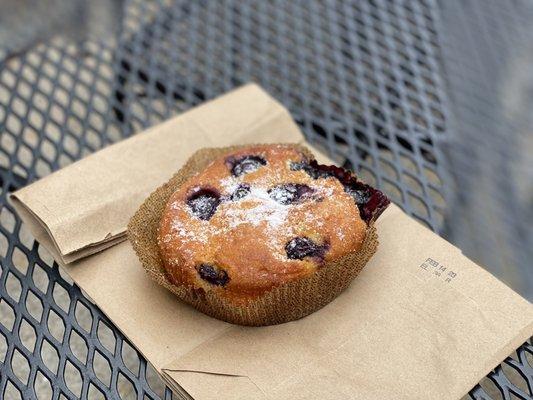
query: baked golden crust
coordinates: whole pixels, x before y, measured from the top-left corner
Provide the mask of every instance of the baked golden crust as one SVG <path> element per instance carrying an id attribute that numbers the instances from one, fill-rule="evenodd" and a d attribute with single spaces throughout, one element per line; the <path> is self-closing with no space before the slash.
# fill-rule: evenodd
<path id="1" fill-rule="evenodd" d="M 302 169 L 294 168 L 310 161 L 309 155 L 294 145 L 258 145 L 239 149 L 214 160 L 204 169 L 184 182 L 170 197 L 162 214 L 158 235 L 158 245 L 165 270 L 173 283 L 216 293 L 220 296 L 236 300 L 257 297 L 273 288 L 310 275 L 322 267 L 360 249 L 367 233 L 367 224 L 362 219 L 356 203 L 339 180 L 332 176 L 316 177 Z"/>

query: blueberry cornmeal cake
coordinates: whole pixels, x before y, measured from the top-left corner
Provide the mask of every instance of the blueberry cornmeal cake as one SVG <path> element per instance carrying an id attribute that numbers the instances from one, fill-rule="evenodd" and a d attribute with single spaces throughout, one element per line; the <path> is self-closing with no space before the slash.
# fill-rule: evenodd
<path id="1" fill-rule="evenodd" d="M 128 229 L 129 237 L 147 272 L 158 282 L 171 290 L 180 298 L 204 313 L 226 321 L 246 325 L 268 325 L 298 319 L 326 305 L 345 289 L 377 249 L 377 236 L 373 223 L 390 202 L 381 192 L 361 182 L 350 172 L 338 167 L 319 165 L 307 148 L 297 145 L 276 144 L 200 150 L 192 156 L 183 168 L 166 184 L 151 195 L 131 220 Z"/>

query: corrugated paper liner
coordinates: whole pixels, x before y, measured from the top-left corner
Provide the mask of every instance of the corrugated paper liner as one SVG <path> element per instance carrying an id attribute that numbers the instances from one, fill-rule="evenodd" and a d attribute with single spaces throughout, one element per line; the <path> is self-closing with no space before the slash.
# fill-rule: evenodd
<path id="1" fill-rule="evenodd" d="M 236 305 L 208 291 L 200 295 L 191 288 L 175 285 L 167 277 L 159 252 L 157 241 L 158 228 L 162 213 L 171 195 L 190 177 L 204 169 L 212 160 L 228 153 L 238 150 L 240 146 L 205 149 L 197 151 L 173 177 L 149 196 L 132 218 L 128 226 L 128 237 L 145 270 L 153 280 L 171 291 L 181 299 L 203 313 L 225 321 L 242 325 L 260 326 L 282 323 L 301 318 L 325 306 L 342 292 L 359 273 L 376 250 L 378 245 L 377 234 L 373 224 L 369 226 L 363 245 L 359 251 L 349 254 L 333 262 L 327 263 L 316 272 L 304 278 L 276 287 L 265 294 L 244 304 Z M 314 156 L 306 148 L 299 146 L 311 159 Z"/>

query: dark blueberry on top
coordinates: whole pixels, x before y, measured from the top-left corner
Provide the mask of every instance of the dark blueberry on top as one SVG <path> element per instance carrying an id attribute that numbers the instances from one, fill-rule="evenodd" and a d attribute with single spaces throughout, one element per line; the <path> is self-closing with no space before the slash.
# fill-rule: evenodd
<path id="1" fill-rule="evenodd" d="M 285 247 L 286 252 L 288 259 L 296 259 L 301 260 L 306 257 L 314 257 L 323 258 L 328 246 L 325 244 L 321 245 L 306 237 L 295 237 L 288 242 Z"/>
<path id="2" fill-rule="evenodd" d="M 297 171 L 301 170 L 305 172 L 314 179 L 327 178 L 334 175 L 331 171 L 321 170 L 318 168 L 314 167 L 311 163 L 306 161 L 301 162 L 291 162 L 290 167 L 291 171 Z"/>
<path id="3" fill-rule="evenodd" d="M 226 159 L 226 163 L 230 166 L 232 175 L 236 177 L 252 172 L 258 169 L 267 163 L 265 159 L 259 156 L 253 155 L 247 155 L 239 158 L 229 157 Z"/>
<path id="4" fill-rule="evenodd" d="M 236 201 L 241 199 L 247 196 L 250 192 L 250 186 L 247 184 L 240 184 L 231 195 L 230 197 L 232 201 Z"/>
<path id="5" fill-rule="evenodd" d="M 356 188 L 345 184 L 344 189 L 346 193 L 353 197 L 357 205 L 360 206 L 365 204 L 370 200 L 371 196 L 371 194 L 369 190 L 365 188 Z"/>
<path id="6" fill-rule="evenodd" d="M 304 184 L 300 184 L 289 183 L 278 185 L 268 190 L 268 193 L 271 198 L 281 204 L 286 205 L 292 204 L 298 202 L 306 197 L 309 197 L 314 191 L 312 188 Z"/>
<path id="7" fill-rule="evenodd" d="M 230 279 L 226 271 L 222 269 L 212 265 L 208 264 L 201 264 L 196 268 L 200 278 L 213 285 L 220 286 L 225 286 L 230 280 Z"/>
<path id="8" fill-rule="evenodd" d="M 302 170 L 314 179 L 334 177 L 340 180 L 343 179 L 349 175 L 349 172 L 344 170 L 343 168 L 337 167 L 332 165 L 330 166 L 319 164 L 316 160 L 306 161 L 305 160 L 301 162 L 291 162 L 290 169 L 294 171 Z"/>
<path id="9" fill-rule="evenodd" d="M 220 203 L 220 194 L 216 190 L 205 188 L 203 188 L 194 193 L 188 198 L 187 203 L 191 210 L 194 215 L 200 219 L 204 220 L 208 220 L 212 217 Z"/>

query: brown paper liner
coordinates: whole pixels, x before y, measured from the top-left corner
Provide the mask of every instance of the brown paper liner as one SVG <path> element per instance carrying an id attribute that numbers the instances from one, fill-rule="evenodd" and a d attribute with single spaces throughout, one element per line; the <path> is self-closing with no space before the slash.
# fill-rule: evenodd
<path id="1" fill-rule="evenodd" d="M 260 326 L 278 324 L 298 319 L 310 314 L 325 306 L 339 295 L 359 273 L 378 248 L 378 240 L 376 230 L 371 222 L 361 249 L 332 262 L 327 263 L 313 274 L 298 280 L 281 285 L 262 295 L 239 305 L 219 296 L 214 292 L 205 292 L 200 295 L 191 287 L 173 284 L 167 276 L 161 259 L 157 242 L 158 229 L 162 213 L 171 195 L 190 177 L 205 168 L 213 159 L 250 145 L 221 148 L 208 148 L 197 151 L 177 173 L 166 183 L 154 191 L 145 201 L 131 219 L 128 225 L 128 237 L 145 270 L 152 279 L 172 292 L 180 299 L 202 312 L 217 319 L 241 325 Z M 313 158 L 312 153 L 304 146 L 295 145 L 299 150 Z"/>

